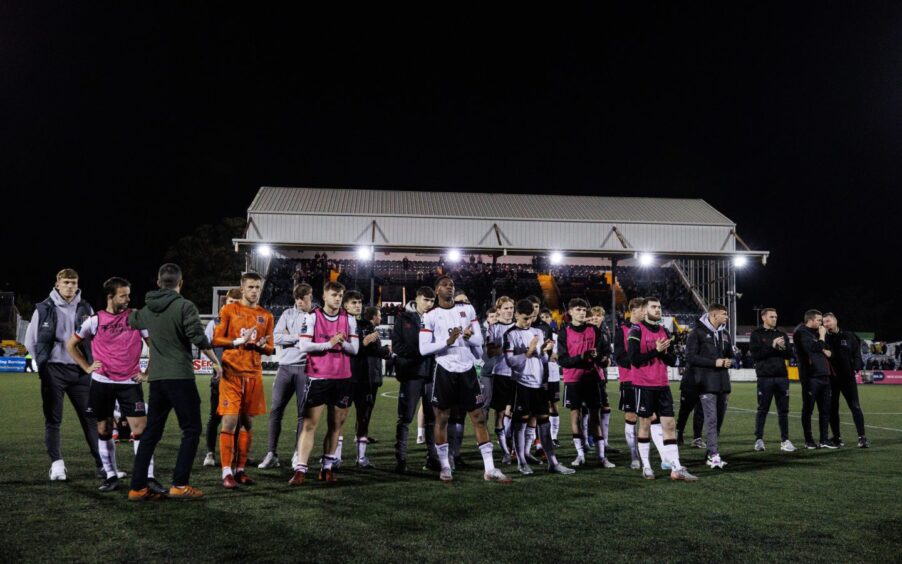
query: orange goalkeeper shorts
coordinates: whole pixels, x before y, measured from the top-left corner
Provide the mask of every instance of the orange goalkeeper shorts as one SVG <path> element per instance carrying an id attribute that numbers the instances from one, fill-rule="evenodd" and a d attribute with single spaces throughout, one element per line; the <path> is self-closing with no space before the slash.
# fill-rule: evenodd
<path id="1" fill-rule="evenodd" d="M 267 412 L 263 387 L 263 379 L 261 374 L 240 374 L 232 373 L 227 377 L 223 376 L 219 383 L 219 402 L 217 410 L 220 416 L 231 415 L 241 415 L 256 416 Z"/>

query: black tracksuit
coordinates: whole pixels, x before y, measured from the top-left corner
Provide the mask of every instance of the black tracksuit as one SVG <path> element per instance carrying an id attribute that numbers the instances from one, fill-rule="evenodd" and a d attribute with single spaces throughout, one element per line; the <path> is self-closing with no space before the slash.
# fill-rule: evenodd
<path id="1" fill-rule="evenodd" d="M 830 424 L 834 438 L 838 440 L 841 436 L 839 425 L 839 399 L 841 394 L 845 399 L 854 421 L 859 437 L 865 436 L 864 416 L 859 401 L 855 372 L 862 369 L 861 346 L 860 341 L 856 335 L 849 331 L 839 330 L 835 333 L 827 332 L 826 341 L 833 355 L 829 360 L 833 369 L 833 373 L 830 379 L 831 387 Z"/>
<path id="2" fill-rule="evenodd" d="M 359 342 L 358 354 L 351 357 L 351 363 L 353 387 L 353 399 L 356 411 L 356 435 L 358 440 L 368 436 L 369 425 L 377 395 L 377 391 L 382 382 L 381 360 L 390 357 L 390 348 L 381 345 L 381 341 L 377 340 L 365 346 L 364 338 L 376 329 L 370 321 L 361 318 L 357 322 L 357 331 Z"/>
<path id="3" fill-rule="evenodd" d="M 824 352 L 828 348 L 825 340 L 820 339 L 817 329 L 810 329 L 801 323 L 794 331 L 793 339 L 799 363 L 799 374 L 803 392 L 802 425 L 806 443 L 814 443 L 811 426 L 811 419 L 816 403 L 819 411 L 819 427 L 820 443 L 826 443 L 829 439 L 828 434 L 829 428 L 831 393 L 830 377 L 832 368 L 828 359 Z"/>
<path id="4" fill-rule="evenodd" d="M 789 386 L 788 373 L 785 362 L 791 357 L 790 346 L 790 339 L 786 334 L 778 330 L 759 327 L 750 334 L 750 352 L 755 361 L 755 367 L 757 378 L 757 394 L 758 400 L 755 429 L 755 439 L 763 439 L 764 427 L 772 400 L 775 400 L 778 414 L 778 422 L 782 441 L 788 440 Z M 781 337 L 785 340 L 783 349 L 775 348 L 773 344 L 774 340 Z"/>

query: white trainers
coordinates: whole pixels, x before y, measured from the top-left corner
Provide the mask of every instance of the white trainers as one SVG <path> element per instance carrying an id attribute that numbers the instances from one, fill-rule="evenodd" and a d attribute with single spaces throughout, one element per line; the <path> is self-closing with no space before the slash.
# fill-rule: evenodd
<path id="1" fill-rule="evenodd" d="M 781 442 L 781 445 L 780 450 L 784 452 L 792 452 L 796 451 L 796 447 L 792 444 L 790 440 L 786 440 Z"/>
<path id="2" fill-rule="evenodd" d="M 685 467 L 681 467 L 680 469 L 676 470 L 672 470 L 670 475 L 670 479 L 676 481 L 697 481 L 698 479 L 695 475 L 691 474 Z"/>
<path id="3" fill-rule="evenodd" d="M 717 468 L 722 470 L 727 463 L 721 459 L 720 455 L 716 453 L 707 457 L 706 464 L 713 469 Z"/>
<path id="4" fill-rule="evenodd" d="M 645 468 L 643 468 L 643 478 L 647 480 L 653 480 L 655 479 L 655 475 L 653 469 L 649 467 Z"/>
<path id="5" fill-rule="evenodd" d="M 120 479 L 127 477 L 127 473 L 123 471 L 119 470 L 117 470 L 117 478 Z"/>
<path id="6" fill-rule="evenodd" d="M 203 464 L 204 467 L 213 467 L 217 466 L 217 465 L 213 452 L 207 452 L 204 459 Z"/>
<path id="7" fill-rule="evenodd" d="M 64 463 L 62 459 L 52 462 L 52 464 L 49 473 L 49 479 L 52 481 L 67 481 L 67 472 Z"/>
<path id="8" fill-rule="evenodd" d="M 707 448 L 706 441 L 701 438 L 697 438 L 692 441 L 691 446 L 694 448 L 702 449 Z"/>
<path id="9" fill-rule="evenodd" d="M 512 458 L 510 454 L 509 453 L 505 453 L 502 457 L 502 464 L 505 465 L 511 465 L 512 463 Z"/>
<path id="10" fill-rule="evenodd" d="M 765 444 L 763 440 L 764 439 L 757 439 L 754 445 L 754 450 L 759 452 L 765 450 Z"/>
<path id="11" fill-rule="evenodd" d="M 576 474 L 576 470 L 567 467 L 562 464 L 558 463 L 553 465 L 549 466 L 548 471 L 551 473 L 566 475 Z"/>
<path id="12" fill-rule="evenodd" d="M 632 460 L 630 464 L 630 469 L 634 470 L 638 470 L 642 468 L 641 463 L 639 460 Z"/>
<path id="13" fill-rule="evenodd" d="M 484 472 L 484 481 L 493 481 L 501 483 L 510 483 L 513 481 L 498 469 L 494 467 L 494 469 L 490 471 Z"/>
<path id="14" fill-rule="evenodd" d="M 602 467 L 602 468 L 609 469 L 614 468 L 617 466 L 615 464 L 611 462 L 606 458 L 603 458 L 598 461 L 598 465 Z"/>
<path id="15" fill-rule="evenodd" d="M 527 464 L 518 464 L 518 471 L 523 475 L 530 475 L 534 474 L 534 472 L 531 467 Z"/>
<path id="16" fill-rule="evenodd" d="M 585 465 L 585 460 L 584 455 L 579 454 L 577 458 L 572 461 L 571 466 L 576 467 Z"/>
<path id="17" fill-rule="evenodd" d="M 445 482 L 449 482 L 453 480 L 453 476 L 452 471 L 450 467 L 442 467 L 440 471 L 439 476 L 440 480 Z"/>
<path id="18" fill-rule="evenodd" d="M 267 469 L 276 468 L 280 467 L 280 462 L 278 456 L 272 452 L 268 452 L 265 456 L 263 460 L 258 466 L 258 468 L 263 469 Z"/>

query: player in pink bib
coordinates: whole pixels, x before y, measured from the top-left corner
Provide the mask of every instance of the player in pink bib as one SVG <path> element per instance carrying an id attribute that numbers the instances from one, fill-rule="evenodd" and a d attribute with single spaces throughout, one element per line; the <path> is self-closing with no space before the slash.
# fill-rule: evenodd
<path id="1" fill-rule="evenodd" d="M 680 464 L 676 436 L 672 394 L 669 386 L 667 366 L 675 366 L 676 358 L 671 349 L 671 336 L 661 324 L 662 310 L 660 300 L 653 296 L 645 299 L 645 319 L 633 326 L 629 332 L 629 355 L 632 368 L 631 373 L 636 396 L 636 412 L 639 419 L 637 444 L 643 468 L 643 478 L 654 479 L 654 474 L 649 461 L 652 418 L 656 415 L 663 426 L 663 441 L 662 456 L 670 466 L 672 480 L 696 481 L 696 477 Z"/>
<path id="2" fill-rule="evenodd" d="M 140 371 L 140 361 L 144 340 L 148 338 L 148 332 L 132 329 L 127 322 L 130 311 L 130 283 L 122 278 L 112 277 L 103 284 L 107 299 L 106 309 L 87 319 L 67 343 L 67 351 L 84 371 L 92 375 L 89 404 L 97 419 L 99 453 L 107 477 L 99 488 L 103 493 L 117 489 L 119 480 L 125 474 L 118 472 L 115 445 L 112 434 L 114 427 L 113 415 L 117 401 L 121 412 L 127 419 L 132 431 L 133 447 L 136 454 L 147 422 L 147 413 L 141 383 L 147 379 Z M 148 473 L 148 486 L 153 492 L 164 493 L 168 491 L 153 478 L 153 458 Z M 89 341 L 94 362 L 89 364 L 79 345 Z"/>

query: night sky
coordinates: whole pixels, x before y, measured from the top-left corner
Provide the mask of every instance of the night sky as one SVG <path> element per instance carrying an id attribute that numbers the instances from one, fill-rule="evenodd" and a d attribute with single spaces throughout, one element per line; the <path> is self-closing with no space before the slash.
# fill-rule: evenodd
<path id="1" fill-rule="evenodd" d="M 95 288 L 114 273 L 132 279 L 143 295 L 168 247 L 199 224 L 244 214 L 259 185 L 308 186 L 703 198 L 733 220 L 750 247 L 772 251 L 767 267 L 752 267 L 738 277 L 740 321 L 754 324 L 753 305 L 776 305 L 789 325 L 809 307 L 835 311 L 854 330 L 877 330 L 882 338 L 902 338 L 895 281 L 902 169 L 902 3 L 747 3 L 715 10 L 682 4 L 614 12 L 609 7 L 553 13 L 525 12 L 517 5 L 494 13 L 447 4 L 445 13 L 409 9 L 395 13 L 223 12 L 219 5 L 162 8 L 154 4 L 94 7 L 3 2 L 0 6 L 0 171 L 3 255 L 0 287 L 40 299 L 48 293 L 57 269 L 71 265 L 81 273 L 83 287 Z"/>

